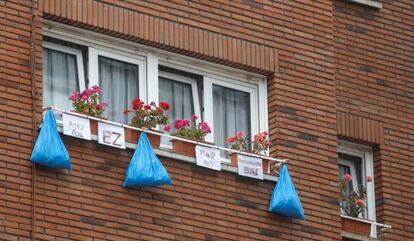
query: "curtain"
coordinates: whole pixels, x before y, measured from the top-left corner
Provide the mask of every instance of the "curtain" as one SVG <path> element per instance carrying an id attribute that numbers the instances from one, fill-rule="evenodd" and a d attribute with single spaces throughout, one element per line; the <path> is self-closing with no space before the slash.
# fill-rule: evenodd
<path id="1" fill-rule="evenodd" d="M 226 139 L 230 136 L 234 136 L 236 131 L 241 130 L 246 134 L 248 144 L 250 141 L 251 132 L 250 113 L 250 95 L 249 93 L 236 90 L 216 85 L 213 85 L 213 98 L 214 120 L 214 140 L 216 145 L 221 146 L 226 146 Z M 249 144 L 247 148 L 251 148 Z"/>
<path id="2" fill-rule="evenodd" d="M 192 114 L 194 114 L 194 106 L 192 93 L 192 89 L 190 84 L 172 80 L 161 77 L 159 79 L 159 90 L 160 88 L 159 98 L 160 102 L 162 101 L 166 101 L 171 104 L 171 108 L 167 112 L 171 121 L 171 122 L 176 119 L 190 119 Z"/>
<path id="3" fill-rule="evenodd" d="M 139 70 L 137 65 L 132 64 L 120 61 L 105 57 L 99 56 L 99 86 L 103 89 L 101 102 L 107 103 L 108 107 L 105 111 L 105 117 L 112 121 L 123 123 L 128 123 L 132 117 L 127 117 L 123 115 L 123 111 L 128 108 L 128 109 L 132 109 L 131 103 L 134 98 L 138 98 L 139 94 L 138 90 L 139 80 L 138 74 Z"/>
<path id="4" fill-rule="evenodd" d="M 58 108 L 68 110 L 72 108 L 69 98 L 73 91 L 79 91 L 78 70 L 77 71 L 76 55 L 66 53 L 46 48 L 44 48 L 43 53 L 43 106 L 46 107 L 52 105 Z"/>

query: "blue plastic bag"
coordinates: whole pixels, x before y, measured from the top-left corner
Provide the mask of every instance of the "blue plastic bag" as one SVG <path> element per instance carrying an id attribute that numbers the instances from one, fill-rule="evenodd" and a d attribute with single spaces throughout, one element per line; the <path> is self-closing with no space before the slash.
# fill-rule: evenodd
<path id="1" fill-rule="evenodd" d="M 293 183 L 288 172 L 287 168 L 285 164 L 283 164 L 280 173 L 279 178 L 272 194 L 272 195 L 269 207 L 269 212 L 274 212 L 286 216 L 300 219 L 304 220 L 304 211 L 301 204 L 300 200 Z"/>
<path id="2" fill-rule="evenodd" d="M 141 132 L 138 144 L 133 156 L 129 164 L 126 172 L 126 176 L 124 180 L 123 186 L 126 187 L 154 186 L 164 185 L 173 183 L 172 182 L 166 170 L 155 154 L 150 144 L 146 134 L 143 132 Z"/>
<path id="3" fill-rule="evenodd" d="M 46 112 L 41 130 L 38 136 L 31 156 L 31 160 L 36 163 L 49 167 L 54 168 L 60 168 L 71 169 L 71 164 L 69 155 L 62 141 L 57 129 L 56 120 L 53 111 L 50 110 Z"/>

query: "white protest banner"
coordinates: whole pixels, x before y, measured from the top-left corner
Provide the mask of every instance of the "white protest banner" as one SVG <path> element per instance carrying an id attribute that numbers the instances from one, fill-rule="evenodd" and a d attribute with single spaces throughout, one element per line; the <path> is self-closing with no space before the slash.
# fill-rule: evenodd
<path id="1" fill-rule="evenodd" d="M 212 169 L 219 171 L 221 171 L 221 159 L 219 150 L 207 147 L 197 145 L 195 150 L 196 152 L 196 161 L 197 165 Z"/>
<path id="2" fill-rule="evenodd" d="M 62 114 L 63 124 L 63 132 L 65 135 L 69 135 L 74 137 L 81 138 L 87 140 L 91 140 L 91 136 L 90 123 L 89 119 L 77 116 L 64 113 Z"/>
<path id="3" fill-rule="evenodd" d="M 262 160 L 259 158 L 244 155 L 238 154 L 238 174 L 242 176 L 245 176 L 263 180 L 263 175 Z"/>
<path id="4" fill-rule="evenodd" d="M 109 123 L 98 122 L 98 143 L 118 148 L 125 149 L 125 137 L 124 128 L 119 126 L 108 124 Z"/>

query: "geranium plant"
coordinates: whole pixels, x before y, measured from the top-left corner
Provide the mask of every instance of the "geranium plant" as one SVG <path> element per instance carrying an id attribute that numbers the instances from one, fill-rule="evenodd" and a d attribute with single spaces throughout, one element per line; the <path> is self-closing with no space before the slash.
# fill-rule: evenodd
<path id="1" fill-rule="evenodd" d="M 270 145 L 268 132 L 266 131 L 262 132 L 261 132 L 255 135 L 254 134 L 254 139 L 252 142 L 252 147 L 253 145 L 252 151 L 253 153 L 258 154 L 267 154 L 268 149 Z"/>
<path id="2" fill-rule="evenodd" d="M 352 179 L 352 175 L 346 173 L 343 178 L 341 178 L 340 182 L 340 186 L 341 194 L 340 192 L 341 210 L 347 215 L 353 217 L 359 217 L 360 214 L 364 212 L 366 208 L 365 204 L 366 194 L 366 189 L 364 186 L 360 185 L 357 190 L 350 190 L 350 186 L 349 183 Z M 367 182 L 370 182 L 374 179 L 370 176 L 367 176 L 366 179 Z"/>
<path id="3" fill-rule="evenodd" d="M 135 98 L 132 102 L 132 109 L 128 109 L 124 110 L 124 115 L 132 114 L 133 116 L 131 121 L 131 125 L 141 128 L 146 128 L 150 129 L 154 128 L 158 125 L 166 125 L 164 129 L 168 128 L 168 116 L 166 112 L 170 107 L 169 102 L 160 102 L 158 107 L 155 102 L 151 102 L 150 104 L 146 104 L 141 100 L 139 98 Z"/>
<path id="4" fill-rule="evenodd" d="M 247 151 L 247 138 L 244 133 L 245 132 L 238 130 L 240 131 L 236 131 L 236 134 L 227 138 L 227 142 L 231 149 L 243 151 Z"/>
<path id="5" fill-rule="evenodd" d="M 174 122 L 175 132 L 174 130 L 173 135 L 199 140 L 204 140 L 204 137 L 209 133 L 211 133 L 211 130 L 209 126 L 206 122 L 201 122 L 197 124 L 196 121 L 199 117 L 196 115 L 192 115 L 191 120 L 182 119 L 176 120 Z"/>
<path id="6" fill-rule="evenodd" d="M 108 104 L 100 102 L 100 94 L 102 91 L 100 87 L 96 85 L 95 85 L 90 88 L 86 89 L 80 93 L 80 92 L 76 91 L 75 90 L 69 98 L 72 102 L 72 106 L 74 107 L 75 111 L 81 113 L 92 116 L 97 117 L 102 117 L 102 115 L 104 111 Z"/>

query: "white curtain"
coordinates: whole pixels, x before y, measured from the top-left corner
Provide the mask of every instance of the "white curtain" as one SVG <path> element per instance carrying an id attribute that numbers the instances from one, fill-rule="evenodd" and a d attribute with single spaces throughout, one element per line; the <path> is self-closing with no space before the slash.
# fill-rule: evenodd
<path id="1" fill-rule="evenodd" d="M 138 98 L 139 95 L 138 88 L 139 83 L 138 66 L 133 64 L 128 63 L 108 58 L 99 56 L 99 86 L 103 89 L 101 102 L 107 103 L 108 106 L 104 113 L 106 118 L 115 122 L 126 123 L 132 118 L 123 115 L 123 111 L 128 108 L 128 109 L 132 109 L 131 103 L 134 98 Z"/>
<path id="2" fill-rule="evenodd" d="M 78 71 L 77 69 L 76 56 L 74 55 L 46 48 L 43 48 L 43 106 L 46 107 L 52 105 L 58 108 L 68 110 L 73 109 L 69 97 L 73 91 L 79 91 Z"/>
<path id="3" fill-rule="evenodd" d="M 170 103 L 171 107 L 167 112 L 172 123 L 176 119 L 190 119 L 192 114 L 194 114 L 194 106 L 191 86 L 190 84 L 172 80 L 166 78 L 160 77 L 159 80 L 159 98 L 160 102 L 162 101 L 166 101 Z"/>
<path id="4" fill-rule="evenodd" d="M 169 117 L 169 121 L 171 126 L 171 131 L 173 131 L 173 124 L 174 120 L 179 119 L 186 119 L 190 120 L 192 114 L 194 114 L 194 104 L 191 85 L 190 84 L 172 80 L 167 78 L 159 77 L 159 101 L 166 101 L 170 104 L 170 108 L 167 112 Z M 164 145 L 170 145 L 169 139 L 165 138 L 160 139 Z"/>
<path id="5" fill-rule="evenodd" d="M 213 85 L 213 98 L 214 120 L 214 140 L 216 145 L 221 146 L 226 146 L 226 139 L 230 136 L 234 136 L 236 131 L 240 130 L 244 132 L 248 138 L 248 142 L 250 142 L 251 127 L 250 120 L 250 95 L 249 93 L 236 90 L 216 85 Z"/>

